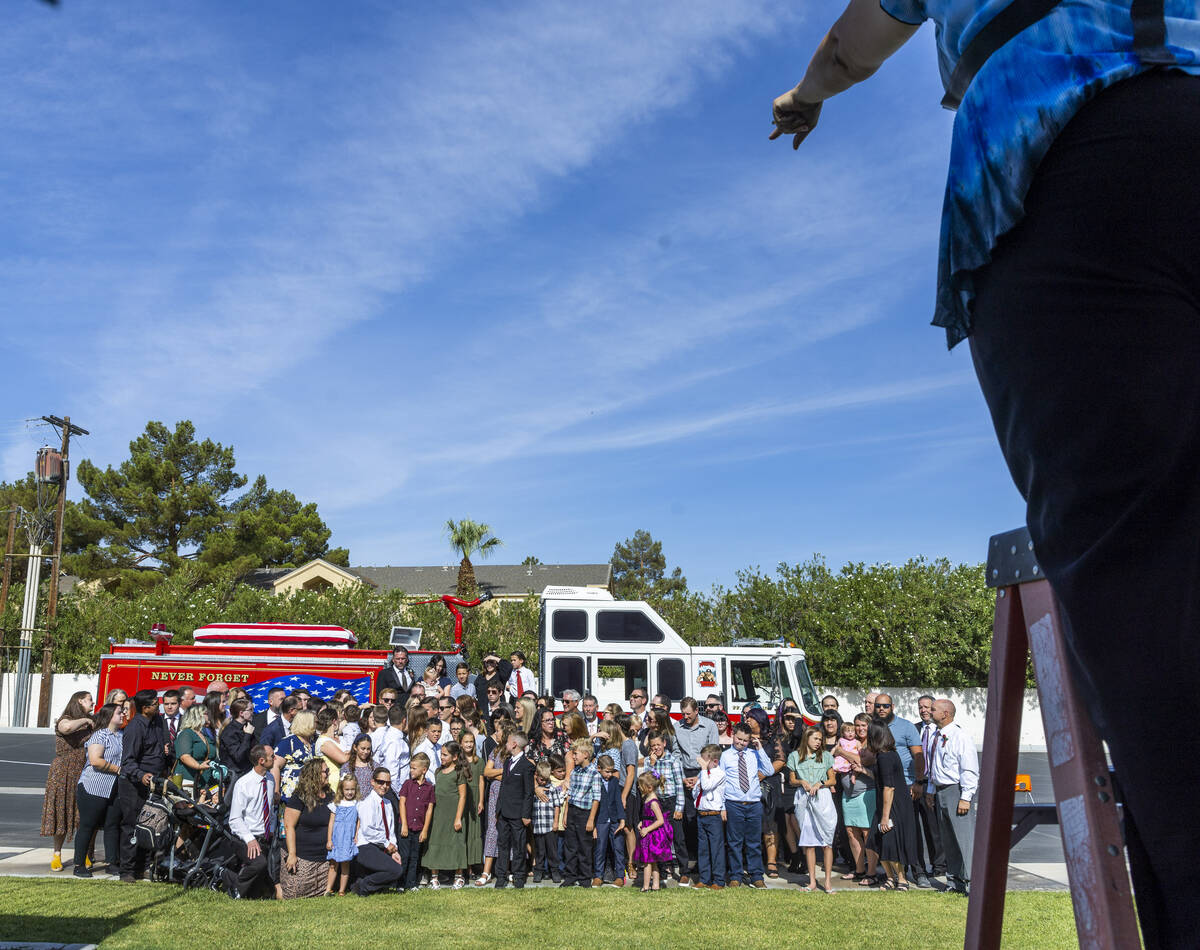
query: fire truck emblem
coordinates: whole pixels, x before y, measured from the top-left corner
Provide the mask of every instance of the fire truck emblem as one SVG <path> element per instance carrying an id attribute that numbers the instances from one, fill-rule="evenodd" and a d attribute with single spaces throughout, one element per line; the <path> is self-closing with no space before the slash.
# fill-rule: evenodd
<path id="1" fill-rule="evenodd" d="M 698 671 L 697 682 L 701 687 L 710 688 L 716 688 L 717 684 L 716 669 L 716 665 L 714 661 L 708 660 L 701 660 L 698 665 Z"/>

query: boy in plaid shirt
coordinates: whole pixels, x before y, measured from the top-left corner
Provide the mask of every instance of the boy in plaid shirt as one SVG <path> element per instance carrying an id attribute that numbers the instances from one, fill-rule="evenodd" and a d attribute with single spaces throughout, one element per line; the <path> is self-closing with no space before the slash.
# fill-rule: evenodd
<path id="1" fill-rule="evenodd" d="M 550 784 L 553 765 L 549 757 L 538 763 L 535 776 L 536 785 L 546 796 L 544 801 L 535 794 L 533 805 L 532 829 L 534 853 L 533 882 L 538 884 L 548 873 L 556 883 L 561 883 L 562 877 L 559 869 L 558 852 L 558 834 L 556 827 L 559 823 L 566 794 L 562 786 Z"/>
<path id="2" fill-rule="evenodd" d="M 590 739 L 582 738 L 572 742 L 567 759 L 568 776 L 567 791 L 567 816 L 565 833 L 564 880 L 560 886 L 565 887 L 575 886 L 590 887 L 593 858 L 593 832 L 602 794 L 602 779 L 593 761 L 593 747 Z"/>
<path id="3" fill-rule="evenodd" d="M 650 771 L 658 775 L 663 782 L 659 797 L 665 821 L 670 821 L 672 826 L 675 855 L 681 866 L 678 884 L 686 888 L 691 883 L 686 874 L 687 866 L 683 823 L 684 805 L 683 796 L 688 793 L 684 785 L 682 762 L 678 755 L 669 751 L 667 747 L 667 738 L 663 733 L 651 732 L 647 737 L 648 754 L 645 758 L 642 772 Z"/>

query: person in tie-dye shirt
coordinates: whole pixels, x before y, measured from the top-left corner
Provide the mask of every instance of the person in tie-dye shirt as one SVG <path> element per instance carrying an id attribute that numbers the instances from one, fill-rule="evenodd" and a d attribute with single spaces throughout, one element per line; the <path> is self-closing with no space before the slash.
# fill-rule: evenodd
<path id="1" fill-rule="evenodd" d="M 1188 695 L 1200 679 L 1200 543 L 1200 287 L 1200 178 L 1200 10 L 1195 0 L 1062 2 L 1026 17 L 990 44 L 973 43 L 1011 0 L 852 0 L 815 52 L 802 83 L 774 100 L 772 139 L 790 133 L 796 148 L 816 125 L 824 101 L 868 77 L 927 20 L 936 22 L 939 64 L 950 106 L 958 101 L 943 212 L 934 323 L 945 328 L 950 347 L 969 337 L 974 365 L 1015 484 L 1027 502 L 1027 525 L 1039 569 L 1058 597 L 1073 678 L 1122 781 L 1126 844 L 1144 941 L 1149 946 L 1193 946 L 1200 913 L 1186 873 L 1200 844 L 1200 831 L 1163 807 L 1155 763 L 1172 761 L 1172 785 L 1188 789 L 1200 783 L 1197 757 L 1179 757 L 1166 735 L 1147 735 L 1125 707 L 1130 694 Z"/>

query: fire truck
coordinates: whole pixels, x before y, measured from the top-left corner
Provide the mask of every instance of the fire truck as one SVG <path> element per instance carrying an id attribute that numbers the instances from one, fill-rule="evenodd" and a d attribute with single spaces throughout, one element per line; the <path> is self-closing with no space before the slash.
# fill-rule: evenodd
<path id="1" fill-rule="evenodd" d="M 150 629 L 150 639 L 110 643 L 110 652 L 100 658 L 99 697 L 107 696 L 112 689 L 123 689 L 129 694 L 148 688 L 161 692 L 187 686 L 203 697 L 209 684 L 218 680 L 245 689 L 259 711 L 266 708 L 267 694 L 272 688 L 304 689 L 325 699 L 347 688 L 359 702 L 375 702 L 376 675 L 391 658 L 391 650 L 358 650 L 355 632 L 339 626 L 265 623 L 214 623 L 195 629 L 192 646 L 171 645 L 172 634 L 160 623 Z M 432 655 L 443 655 L 451 671 L 464 656 L 462 608 L 476 607 L 489 596 L 467 601 L 449 595 L 421 603 L 442 602 L 454 616 L 454 641 L 447 649 L 421 649 L 421 629 L 393 626 L 390 641 L 392 647 L 403 646 L 410 650 L 410 667 L 419 678 Z"/>
<path id="2" fill-rule="evenodd" d="M 772 713 L 783 699 L 794 699 L 807 723 L 819 723 L 820 706 L 803 651 L 783 640 L 733 639 L 719 646 L 692 647 L 645 601 L 617 601 L 608 591 L 596 588 L 548 587 L 542 593 L 538 635 L 539 665 L 544 685 L 558 698 L 566 688 L 595 695 L 601 707 L 613 701 L 624 706 L 631 690 L 641 687 L 651 696 L 661 693 L 675 702 L 688 695 L 700 699 L 714 693 L 736 722 L 744 705 L 756 702 Z"/>
<path id="3" fill-rule="evenodd" d="M 746 704 L 755 702 L 772 712 L 784 698 L 796 701 L 807 723 L 819 722 L 820 706 L 803 651 L 781 640 L 733 639 L 719 646 L 692 647 L 646 602 L 617 600 L 604 589 L 550 586 L 541 593 L 538 638 L 541 690 L 561 699 L 564 690 L 595 694 L 601 707 L 613 701 L 624 706 L 633 688 L 664 694 L 676 703 L 685 696 L 718 696 L 735 721 Z M 271 688 L 304 689 L 324 699 L 345 688 L 361 702 L 374 702 L 376 675 L 390 659 L 391 650 L 359 650 L 354 632 L 341 627 L 285 624 L 211 624 L 195 629 L 193 646 L 171 646 L 171 634 L 155 624 L 149 640 L 113 644 L 100 663 L 100 697 L 117 687 L 131 693 L 148 687 L 160 692 L 189 685 L 201 696 L 215 679 L 246 689 L 259 711 L 266 706 L 266 694 Z M 410 649 L 410 666 L 418 678 L 433 654 L 444 654 L 450 671 L 466 656 L 461 608 L 476 607 L 484 598 L 470 602 L 449 596 L 439 598 L 455 617 L 454 640 L 447 649 L 420 649 L 421 630 L 394 626 L 390 644 Z"/>

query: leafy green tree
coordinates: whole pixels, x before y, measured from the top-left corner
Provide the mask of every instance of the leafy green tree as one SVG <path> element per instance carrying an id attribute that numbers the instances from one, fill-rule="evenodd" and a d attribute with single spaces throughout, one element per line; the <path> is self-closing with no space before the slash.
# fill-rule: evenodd
<path id="1" fill-rule="evenodd" d="M 542 563 L 538 557 L 532 555 L 525 558 L 521 563 L 522 566 L 531 567 L 541 565 Z"/>
<path id="2" fill-rule="evenodd" d="M 662 551 L 662 543 L 653 539 L 649 532 L 639 529 L 633 536 L 615 545 L 612 560 L 614 593 L 621 599 L 651 599 L 662 600 L 686 592 L 687 583 L 678 566 L 668 575 L 667 563 Z"/>
<path id="3" fill-rule="evenodd" d="M 261 475 L 244 495 L 235 493 L 247 484 L 247 477 L 237 472 L 234 450 L 209 439 L 198 441 L 191 421 L 178 422 L 173 430 L 160 422 L 150 421 L 143 434 L 130 443 L 130 459 L 102 470 L 86 459 L 78 467 L 77 476 L 87 495 L 69 522 L 86 544 L 65 562 L 69 570 L 87 579 L 101 579 L 126 596 L 153 586 L 188 563 L 195 563 L 199 580 L 241 576 L 259 566 L 297 566 L 315 557 L 348 564 L 346 549 L 328 549 L 329 532 L 313 504 L 302 505 L 291 492 L 270 489 Z"/>
<path id="4" fill-rule="evenodd" d="M 228 510 L 229 516 L 225 523 L 207 539 L 199 555 L 200 562 L 208 566 L 229 565 L 237 577 L 256 567 L 275 567 L 296 568 L 318 557 L 341 566 L 349 566 L 349 551 L 344 548 L 330 549 L 328 545 L 331 532 L 321 518 L 315 503 L 301 504 L 291 491 L 268 489 L 265 476 L 260 475 L 247 492 L 233 501 Z"/>
<path id="5" fill-rule="evenodd" d="M 490 525 L 467 519 L 463 519 L 457 522 L 450 518 L 445 525 L 451 547 L 461 554 L 456 593 L 462 599 L 472 599 L 477 589 L 474 570 L 470 557 L 474 553 L 486 558 L 496 547 L 503 545 L 499 538 L 492 536 Z"/>
<path id="6" fill-rule="evenodd" d="M 144 433 L 130 443 L 130 458 L 115 469 L 110 466 L 102 470 L 86 459 L 77 468 L 78 479 L 88 495 L 81 506 L 83 524 L 101 539 L 72 561 L 76 571 L 85 577 L 118 578 L 123 586 L 145 586 L 146 578 L 140 568 L 150 567 L 167 574 L 198 554 L 207 538 L 224 525 L 229 494 L 246 484 L 246 478 L 236 472 L 233 449 L 210 440 L 196 441 L 194 425 L 189 421 L 179 422 L 173 431 L 160 422 L 150 421 Z"/>

